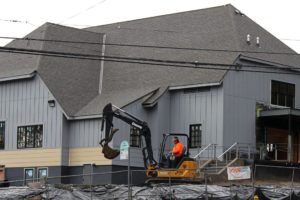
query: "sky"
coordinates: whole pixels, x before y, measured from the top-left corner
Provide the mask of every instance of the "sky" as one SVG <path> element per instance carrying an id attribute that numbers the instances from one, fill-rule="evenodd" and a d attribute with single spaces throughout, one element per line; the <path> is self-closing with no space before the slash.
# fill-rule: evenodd
<path id="1" fill-rule="evenodd" d="M 0 37 L 23 37 L 46 22 L 50 22 L 63 25 L 79 28 L 106 24 L 137 19 L 179 12 L 206 8 L 229 4 L 231 4 L 286 44 L 299 53 L 300 53 L 300 28 L 299 24 L 300 14 L 300 0 L 294 0 L 222 0 L 83 0 L 85 1 L 77 0 L 2 0 L 0 5 Z M 0 39 L 0 46 L 5 45 L 9 40 Z"/>

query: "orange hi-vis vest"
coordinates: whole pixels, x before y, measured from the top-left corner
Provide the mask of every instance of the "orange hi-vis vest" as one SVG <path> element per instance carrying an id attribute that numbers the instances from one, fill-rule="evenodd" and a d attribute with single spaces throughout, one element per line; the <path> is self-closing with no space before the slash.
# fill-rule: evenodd
<path id="1" fill-rule="evenodd" d="M 172 152 L 175 157 L 179 157 L 182 156 L 184 149 L 184 145 L 182 143 L 178 142 L 179 143 L 175 144 L 172 150 Z"/>

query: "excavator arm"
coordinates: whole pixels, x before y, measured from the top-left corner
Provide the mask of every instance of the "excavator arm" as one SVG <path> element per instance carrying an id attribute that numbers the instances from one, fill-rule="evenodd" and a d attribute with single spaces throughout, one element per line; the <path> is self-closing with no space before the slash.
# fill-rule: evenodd
<path id="1" fill-rule="evenodd" d="M 153 157 L 153 153 L 151 139 L 151 132 L 146 122 L 141 120 L 129 113 L 109 103 L 104 107 L 103 112 L 103 116 L 101 130 L 103 132 L 105 124 L 105 137 L 99 143 L 102 147 L 102 152 L 107 159 L 112 159 L 118 156 L 120 152 L 118 149 L 112 149 L 108 144 L 112 139 L 114 135 L 119 129 L 114 128 L 113 123 L 113 118 L 117 118 L 132 126 L 141 130 L 141 134 L 144 138 L 145 142 L 145 146 L 142 150 L 145 168 L 152 168 L 157 166 L 157 163 Z"/>

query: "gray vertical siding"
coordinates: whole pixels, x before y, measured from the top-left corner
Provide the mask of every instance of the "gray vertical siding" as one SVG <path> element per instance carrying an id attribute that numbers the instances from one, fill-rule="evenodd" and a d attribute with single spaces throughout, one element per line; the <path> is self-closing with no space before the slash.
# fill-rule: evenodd
<path id="1" fill-rule="evenodd" d="M 69 146 L 70 148 L 87 147 L 92 147 L 99 146 L 99 142 L 101 138 L 101 119 L 90 119 L 88 120 L 83 120 L 69 121 L 69 130 L 68 134 Z"/>
<path id="2" fill-rule="evenodd" d="M 190 93 L 185 93 L 181 90 L 182 91 L 174 91 L 171 93 L 170 114 L 170 128 L 171 132 L 180 132 L 188 134 L 190 124 L 201 124 L 202 132 L 202 146 L 211 143 L 216 143 L 222 146 L 223 140 L 223 91 L 222 87 L 212 87 L 212 88 L 201 91 Z"/>
<path id="3" fill-rule="evenodd" d="M 13 150 L 17 149 L 17 126 L 43 124 L 43 148 L 55 148 L 61 146 L 62 117 L 63 115 L 60 107 L 57 102 L 55 107 L 49 107 L 48 102 L 49 99 L 53 99 L 52 95 L 38 75 L 31 79 L 0 83 L 0 119 L 6 121 L 5 140 L 5 150 Z"/>
<path id="4" fill-rule="evenodd" d="M 296 84 L 295 106 L 299 108 L 300 104 L 299 98 L 300 96 L 300 77 L 296 75 L 277 74 L 267 73 L 257 73 L 239 72 L 229 71 L 225 77 L 223 84 L 224 86 L 224 144 L 229 145 L 235 142 L 248 143 L 255 144 L 256 112 L 255 114 L 256 102 L 263 102 L 267 104 L 271 104 L 271 80 L 276 80 Z"/>

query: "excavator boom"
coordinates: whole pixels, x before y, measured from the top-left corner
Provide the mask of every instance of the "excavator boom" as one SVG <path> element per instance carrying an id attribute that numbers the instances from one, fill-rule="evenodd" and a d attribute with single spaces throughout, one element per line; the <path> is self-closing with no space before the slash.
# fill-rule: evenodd
<path id="1" fill-rule="evenodd" d="M 127 123 L 128 124 L 141 130 L 141 134 L 144 138 L 146 146 L 142 149 L 143 155 L 145 168 L 148 168 L 149 166 L 154 167 L 158 164 L 157 163 L 154 159 L 151 141 L 151 132 L 146 122 L 145 122 L 141 120 L 129 113 L 109 103 L 104 107 L 103 112 L 103 118 L 102 122 L 101 131 L 103 131 L 104 129 L 104 125 L 105 123 L 105 135 L 104 139 L 101 140 L 99 144 L 103 147 L 102 152 L 103 153 L 105 158 L 109 159 L 113 159 L 117 157 L 120 153 L 121 152 L 117 149 L 113 149 L 108 145 L 111 141 L 114 135 L 114 134 L 119 130 L 114 128 L 113 123 L 113 118 L 115 117 Z M 112 109 L 114 108 L 115 110 Z"/>

